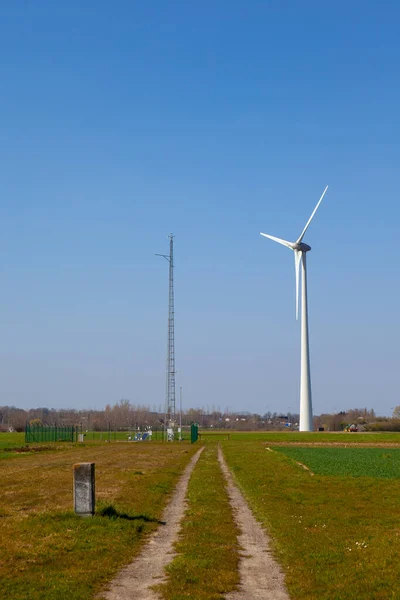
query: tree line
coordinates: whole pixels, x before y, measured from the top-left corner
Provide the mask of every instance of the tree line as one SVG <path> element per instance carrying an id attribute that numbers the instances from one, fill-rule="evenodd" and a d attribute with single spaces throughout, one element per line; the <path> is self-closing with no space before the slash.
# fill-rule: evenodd
<path id="1" fill-rule="evenodd" d="M 22 409 L 11 406 L 0 406 L 0 431 L 24 431 L 26 423 L 48 426 L 77 426 L 89 431 L 104 431 L 108 429 L 116 430 L 120 429 L 127 430 L 163 429 L 165 417 L 161 407 L 151 407 L 132 403 L 128 400 L 122 399 L 113 405 L 109 404 L 103 410 L 93 409 L 59 409 L 43 407 L 28 409 Z M 185 428 L 194 422 L 205 428 L 211 428 L 241 430 L 275 430 L 291 428 L 295 430 L 300 415 L 292 413 L 267 412 L 260 414 L 243 411 L 239 412 L 215 410 L 214 406 L 211 410 L 202 408 L 190 408 L 182 412 L 182 424 Z M 392 418 L 377 417 L 373 409 L 349 409 L 330 414 L 322 414 L 314 417 L 315 430 L 339 431 L 351 424 L 355 424 L 359 430 L 385 430 L 400 431 L 400 407 L 395 407 Z M 179 425 L 180 415 L 176 416 L 176 425 Z"/>

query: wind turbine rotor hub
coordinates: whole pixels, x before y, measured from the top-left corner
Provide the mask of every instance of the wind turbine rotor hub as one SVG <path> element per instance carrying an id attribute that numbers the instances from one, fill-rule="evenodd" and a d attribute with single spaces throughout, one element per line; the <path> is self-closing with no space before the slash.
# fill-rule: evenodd
<path id="1" fill-rule="evenodd" d="M 311 250 L 311 248 L 309 245 L 302 242 L 300 243 L 298 243 L 294 244 L 293 249 L 296 250 L 303 252 L 307 252 Z"/>

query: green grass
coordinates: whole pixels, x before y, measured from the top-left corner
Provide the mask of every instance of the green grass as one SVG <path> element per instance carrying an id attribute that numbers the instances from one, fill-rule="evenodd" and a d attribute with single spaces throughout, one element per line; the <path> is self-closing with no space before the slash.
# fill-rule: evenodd
<path id="1" fill-rule="evenodd" d="M 91 431 L 85 432 L 83 429 L 84 437 L 84 444 L 104 443 L 125 442 L 134 444 L 139 443 L 150 443 L 150 440 L 139 442 L 129 441 L 129 437 L 130 435 L 133 441 L 134 436 L 134 432 L 122 431 Z M 15 432 L 11 433 L 7 432 L 8 433 L 0 433 L 0 459 L 3 450 L 9 448 L 20 448 L 26 446 L 25 441 L 25 432 Z M 158 442 L 163 442 L 163 434 L 162 430 L 153 430 L 153 433 L 151 443 Z M 189 432 L 185 431 L 183 434 L 183 439 L 187 441 L 189 440 L 190 436 Z M 33 442 L 27 446 L 37 445 L 37 443 Z M 38 442 L 45 444 L 51 443 L 52 442 Z"/>
<path id="2" fill-rule="evenodd" d="M 399 478 L 400 478 L 400 448 L 389 448 L 327 447 L 275 447 L 275 450 L 284 454 L 290 458 L 304 464 L 316 474 L 321 475 L 329 475 L 351 477 Z"/>
<path id="3" fill-rule="evenodd" d="M 400 449 L 389 447 L 400 441 L 399 434 L 251 433 L 231 433 L 230 441 L 220 440 L 226 458 L 255 515 L 271 534 L 273 551 L 286 572 L 286 582 L 292 598 L 298 600 L 369 600 L 400 599 L 400 563 L 398 557 L 400 534 Z M 13 600 L 93 599 L 107 581 L 139 552 L 144 536 L 154 530 L 177 478 L 198 446 L 185 443 L 102 443 L 88 440 L 83 444 L 58 444 L 41 452 L 15 455 L 3 449 L 25 445 L 23 434 L 0 434 L 0 456 L 8 456 L 1 463 L 0 512 L 0 568 L 1 594 Z M 177 548 L 179 555 L 168 568 L 169 580 L 160 588 L 166 600 L 212 600 L 223 597 L 237 582 L 237 537 L 215 453 L 217 439 L 205 436 L 206 448 L 192 476 L 189 486 L 189 504 Z M 72 464 L 87 461 L 96 463 L 96 494 L 98 499 L 96 515 L 93 519 L 79 519 L 72 513 Z M 302 470 L 295 461 L 305 463 L 315 474 Z M 380 448 L 370 448 L 364 444 L 379 444 Z M 265 450 L 267 444 L 274 452 Z"/>
<path id="4" fill-rule="evenodd" d="M 208 600 L 219 600 L 236 587 L 239 581 L 237 569 L 238 565 L 238 557 L 237 528 L 234 522 L 225 486 L 225 482 L 217 458 L 217 449 L 215 444 L 206 446 L 190 479 L 187 498 L 188 506 L 182 525 L 179 541 L 176 545 L 177 556 L 167 568 L 168 578 L 167 583 L 155 587 L 165 600 L 181 600 L 185 599 Z"/>
<path id="5" fill-rule="evenodd" d="M 118 442 L 124 441 L 128 442 L 130 437 L 132 438 L 131 443 L 137 443 L 132 441 L 135 435 L 135 431 L 88 431 L 82 430 L 85 436 L 84 439 L 84 443 L 98 442 L 102 442 L 111 441 L 109 442 L 120 441 Z M 162 430 L 153 430 L 152 441 L 162 441 L 163 434 Z M 149 440 L 147 440 L 142 443 L 149 443 Z"/>
<path id="6" fill-rule="evenodd" d="M 5 556 L 10 562 L 2 578 L 2 595 L 14 600 L 72 598 L 79 600 L 85 600 L 91 597 L 101 584 L 107 581 L 119 565 L 121 553 L 130 556 L 133 550 L 138 544 L 147 524 L 141 519 L 130 521 L 119 519 L 112 519 L 96 516 L 91 519 L 79 519 L 72 512 L 67 513 L 50 513 L 38 515 L 19 524 L 15 532 L 19 544 L 9 543 Z M 2 528 L 2 536 L 11 533 L 8 528 Z"/>
<path id="7" fill-rule="evenodd" d="M 318 444 L 325 443 L 353 445 L 368 444 L 400 444 L 400 432 L 364 433 L 343 433 L 315 432 L 311 433 L 287 431 L 281 432 L 262 431 L 248 432 L 242 432 L 230 430 L 199 429 L 204 441 L 216 439 L 223 441 L 229 435 L 231 441 L 246 442 L 260 441 L 275 444 L 285 443 L 296 444 Z M 97 432 L 87 431 L 84 440 L 84 444 L 100 443 L 128 441 L 129 432 L 124 431 L 110 432 Z M 0 455 L 3 448 L 25 446 L 25 433 L 0 433 Z M 162 431 L 153 431 L 152 442 L 162 442 Z M 189 433 L 185 430 L 184 435 L 185 439 L 189 439 Z M 149 443 L 148 440 L 142 443 Z M 137 442 L 129 442 L 135 444 Z"/>
<path id="8" fill-rule="evenodd" d="M 3 449 L 13 447 L 17 447 L 25 445 L 25 433 L 19 433 L 15 432 L 11 433 L 4 433 L 0 432 L 0 454 Z"/>
<path id="9" fill-rule="evenodd" d="M 180 474 L 196 449 L 188 444 L 111 444 L 84 446 L 59 444 L 57 450 L 17 456 L 2 462 L 2 484 L 0 490 L 0 568 L 1 596 L 15 600 L 59 600 L 65 598 L 76 600 L 91 600 L 112 577 L 139 552 L 145 535 L 153 531 L 161 517 L 163 508 Z M 77 517 L 72 510 L 73 503 L 72 486 L 73 464 L 79 462 L 96 462 L 96 516 L 88 519 Z"/>
<path id="10" fill-rule="evenodd" d="M 398 478 L 354 477 L 323 475 L 312 476 L 281 452 L 268 452 L 262 444 L 224 442 L 224 453 L 237 481 L 255 514 L 271 535 L 273 550 L 277 559 L 285 570 L 287 584 L 291 597 L 297 600 L 378 600 L 400 598 L 400 564 L 398 559 L 400 510 L 400 482 Z"/>
<path id="11" fill-rule="evenodd" d="M 43 451 L 49 448 L 61 450 L 71 447 L 71 442 L 49 442 L 49 441 L 25 443 L 25 433 L 20 433 L 15 432 L 11 433 L 0 433 L 0 460 L 20 456 L 22 452 L 29 451 Z M 85 447 L 95 445 L 104 445 L 110 443 L 115 443 L 126 442 L 135 445 L 139 443 L 147 444 L 156 442 L 163 443 L 161 432 L 154 432 L 152 440 L 147 440 L 143 442 L 138 442 L 128 441 L 128 432 L 112 432 L 109 436 L 109 432 L 88 432 L 85 436 L 83 443 L 75 442 L 72 444 L 81 447 Z"/>

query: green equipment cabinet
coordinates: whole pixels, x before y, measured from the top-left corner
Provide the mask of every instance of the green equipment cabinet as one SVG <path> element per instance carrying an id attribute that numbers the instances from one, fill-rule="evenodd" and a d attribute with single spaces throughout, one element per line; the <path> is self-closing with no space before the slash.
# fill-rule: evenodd
<path id="1" fill-rule="evenodd" d="M 198 441 L 198 425 L 196 424 L 192 424 L 191 427 L 191 442 L 192 444 Z"/>

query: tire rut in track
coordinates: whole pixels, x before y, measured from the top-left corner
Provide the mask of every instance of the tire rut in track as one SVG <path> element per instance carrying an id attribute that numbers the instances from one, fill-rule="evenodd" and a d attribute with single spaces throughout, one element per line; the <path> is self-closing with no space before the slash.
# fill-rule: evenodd
<path id="1" fill-rule="evenodd" d="M 271 555 L 269 539 L 265 531 L 255 518 L 241 492 L 235 484 L 224 458 L 221 448 L 218 448 L 218 455 L 219 461 L 227 483 L 227 490 L 237 524 L 241 532 L 238 539 L 242 551 L 239 564 L 240 584 L 239 590 L 232 592 L 225 596 L 226 600 L 290 600 L 284 584 L 284 575 L 279 565 Z"/>

